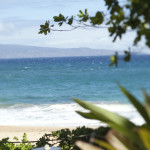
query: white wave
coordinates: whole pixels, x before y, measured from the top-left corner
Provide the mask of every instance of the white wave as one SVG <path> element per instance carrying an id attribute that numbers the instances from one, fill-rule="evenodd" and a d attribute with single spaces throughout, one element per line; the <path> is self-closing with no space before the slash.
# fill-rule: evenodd
<path id="1" fill-rule="evenodd" d="M 75 103 L 71 103 L 73 104 L 54 104 L 34 105 L 15 105 L 8 108 L 0 108 L 0 125 L 15 125 L 20 126 L 18 125 L 25 126 L 75 126 L 84 126 L 82 125 L 91 126 L 98 126 L 103 124 L 96 120 L 89 120 L 82 117 L 75 112 L 77 110 L 81 111 L 85 111 L 84 109 Z M 143 123 L 144 122 L 132 105 L 128 104 L 96 104 L 106 109 L 119 114 L 128 118 L 135 123 L 139 125 Z"/>
<path id="2" fill-rule="evenodd" d="M 32 67 L 25 66 L 24 69 L 30 69 Z"/>

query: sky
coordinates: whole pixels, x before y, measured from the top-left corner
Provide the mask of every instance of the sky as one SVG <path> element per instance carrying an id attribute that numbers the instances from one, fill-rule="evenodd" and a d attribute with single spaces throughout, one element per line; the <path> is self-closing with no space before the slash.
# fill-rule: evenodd
<path id="1" fill-rule="evenodd" d="M 69 32 L 51 32 L 48 36 L 38 34 L 39 30 L 41 24 L 44 24 L 46 20 L 52 21 L 53 16 L 57 15 L 61 13 L 69 16 L 78 14 L 79 10 L 83 10 L 86 8 L 88 9 L 89 13 L 94 15 L 97 10 L 107 12 L 105 5 L 103 0 L 0 0 L 0 44 L 14 44 L 45 47 L 68 48 L 72 48 L 85 47 L 97 49 L 122 50 L 127 49 L 130 45 L 132 47 L 133 39 L 136 33 L 130 32 L 125 35 L 122 40 L 118 40 L 114 43 L 112 42 L 113 38 L 109 36 L 107 29 L 96 29 L 92 28 L 88 29 L 79 29 Z M 144 43 L 140 43 L 142 44 L 135 50 L 143 49 Z M 147 51 L 147 48 L 144 47 L 144 50 Z M 69 27 L 65 27 L 66 29 Z"/>

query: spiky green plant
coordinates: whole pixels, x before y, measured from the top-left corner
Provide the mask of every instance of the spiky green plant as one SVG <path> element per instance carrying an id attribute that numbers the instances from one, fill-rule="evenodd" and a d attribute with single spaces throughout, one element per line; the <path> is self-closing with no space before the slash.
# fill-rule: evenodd
<path id="1" fill-rule="evenodd" d="M 106 138 L 107 142 L 102 141 L 97 139 L 92 139 L 93 142 L 109 150 L 150 150 L 150 98 L 147 93 L 143 90 L 144 100 L 145 98 L 145 103 L 143 104 L 138 101 L 134 96 L 123 87 L 119 85 L 120 88 L 122 92 L 126 95 L 129 100 L 137 110 L 138 112 L 144 120 L 145 122 L 142 126 L 138 126 L 126 118 L 102 108 L 94 105 L 88 102 L 87 102 L 80 100 L 74 98 L 73 100 L 83 107 L 89 111 L 88 113 L 77 111 L 80 115 L 88 119 L 95 119 L 103 122 L 110 126 L 113 129 L 107 134 Z M 99 148 L 88 143 L 78 141 L 77 144 L 82 150 L 102 150 L 102 148 Z"/>

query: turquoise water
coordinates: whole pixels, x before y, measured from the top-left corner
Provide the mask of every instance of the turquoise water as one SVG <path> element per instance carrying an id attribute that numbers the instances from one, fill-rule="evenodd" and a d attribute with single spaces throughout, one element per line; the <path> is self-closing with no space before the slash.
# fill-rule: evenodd
<path id="1" fill-rule="evenodd" d="M 141 86 L 142 87 L 146 88 L 149 92 L 150 88 L 150 56 L 135 56 L 133 60 L 129 63 L 120 62 L 118 68 L 113 67 L 109 67 L 109 57 L 87 57 L 61 58 L 27 59 L 23 59 L 1 60 L 0 63 L 0 99 L 1 103 L 7 104 L 24 103 L 40 104 L 47 103 L 72 103 L 72 97 L 76 97 L 82 99 L 84 99 L 95 102 L 96 101 L 102 101 L 107 102 L 112 101 L 127 102 L 125 98 L 122 95 L 117 85 L 117 82 L 124 86 L 136 95 L 141 97 L 140 90 Z"/>
<path id="2" fill-rule="evenodd" d="M 123 62 L 121 57 L 120 59 L 118 68 L 114 67 L 109 67 L 109 56 L 89 57 L 79 57 L 57 58 L 50 58 L 28 59 L 10 59 L 0 60 L 0 112 L 9 118 L 18 119 L 18 124 L 22 124 L 20 120 L 27 119 L 23 117 L 28 116 L 29 122 L 27 122 L 27 125 L 31 123 L 38 116 L 34 114 L 38 114 L 40 116 L 39 112 L 44 113 L 51 113 L 53 110 L 56 115 L 55 109 L 58 113 L 58 107 L 53 106 L 59 106 L 59 110 L 65 111 L 67 106 L 71 108 L 76 107 L 71 97 L 75 97 L 81 99 L 87 100 L 97 104 L 129 104 L 128 100 L 123 96 L 118 87 L 117 82 L 124 86 L 140 99 L 142 102 L 142 97 L 141 88 L 143 87 L 150 93 L 150 55 L 144 55 L 140 56 L 136 55 L 137 56 L 132 56 L 132 59 L 130 63 Z M 11 111 L 10 110 L 14 112 L 14 116 L 9 116 L 11 115 L 7 113 Z M 5 120 L 6 123 L 11 125 L 15 122 L 8 122 L 8 120 Z M 33 116 L 31 116 L 31 110 L 35 110 Z M 0 120 L 3 121 L 4 117 L 3 116 Z M 54 108 L 47 109 L 50 106 Z M 42 120 L 39 120 L 39 126 Z M 20 115 L 16 112 L 20 111 Z M 31 117 L 36 116 L 34 119 Z M 49 126 L 49 123 L 45 124 Z"/>

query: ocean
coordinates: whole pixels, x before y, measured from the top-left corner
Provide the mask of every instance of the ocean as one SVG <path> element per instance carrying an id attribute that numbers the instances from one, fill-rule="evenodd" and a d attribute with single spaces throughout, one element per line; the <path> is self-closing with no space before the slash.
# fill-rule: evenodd
<path id="1" fill-rule="evenodd" d="M 140 88 L 145 88 L 150 95 L 150 55 L 132 55 L 131 61 L 129 63 L 125 63 L 122 56 L 119 57 L 119 64 L 117 68 L 115 66 L 109 67 L 110 60 L 109 56 L 79 57 L 42 58 L 18 59 L 1 59 L 0 62 L 0 125 L 31 126 L 84 126 L 82 125 L 91 126 L 103 124 L 98 121 L 85 119 L 78 115 L 75 110 L 84 110 L 71 99 L 75 97 L 79 99 L 85 100 L 102 107 L 117 113 L 126 117 L 137 124 L 142 124 L 143 121 L 124 95 L 119 91 L 118 82 L 133 94 L 143 103 L 143 96 Z"/>

